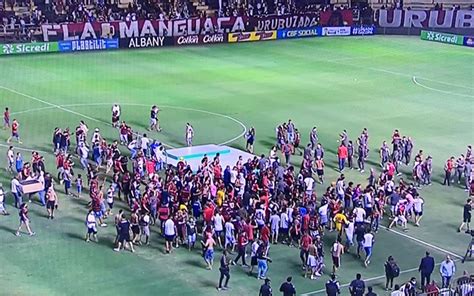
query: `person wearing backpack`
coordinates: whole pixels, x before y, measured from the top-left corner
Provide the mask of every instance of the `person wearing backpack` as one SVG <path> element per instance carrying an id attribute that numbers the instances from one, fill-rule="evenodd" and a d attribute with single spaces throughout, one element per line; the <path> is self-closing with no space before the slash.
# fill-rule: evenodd
<path id="1" fill-rule="evenodd" d="M 340 285 L 338 281 L 336 279 L 336 275 L 333 273 L 332 272 L 330 280 L 327 281 L 325 285 L 326 289 L 327 296 L 335 296 L 340 295 Z"/>
<path id="2" fill-rule="evenodd" d="M 392 256 L 389 256 L 387 260 L 384 265 L 385 269 L 386 281 L 385 290 L 387 291 L 392 290 L 393 286 L 393 282 L 394 278 L 398 277 L 400 273 L 400 269 Z"/>
<path id="3" fill-rule="evenodd" d="M 356 279 L 355 279 L 351 282 L 349 287 L 350 295 L 353 296 L 363 296 L 365 291 L 365 282 L 360 278 L 362 277 L 360 273 L 356 274 Z"/>

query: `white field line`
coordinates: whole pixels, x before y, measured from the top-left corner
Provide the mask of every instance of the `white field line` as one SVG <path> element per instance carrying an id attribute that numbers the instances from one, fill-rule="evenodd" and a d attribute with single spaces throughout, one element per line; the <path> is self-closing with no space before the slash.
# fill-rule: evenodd
<path id="1" fill-rule="evenodd" d="M 422 240 L 392 229 L 389 230 L 387 226 L 382 226 L 380 227 L 390 231 L 388 232 L 390 232 L 409 239 L 418 243 L 426 246 L 430 248 L 438 251 L 445 254 L 448 254 L 453 257 L 459 259 L 463 259 L 463 256 L 457 254 L 450 251 L 434 245 Z"/>
<path id="2" fill-rule="evenodd" d="M 457 93 L 443 90 L 438 89 L 427 86 L 417 81 L 416 76 L 413 76 L 412 79 L 413 82 L 417 85 L 423 88 L 433 91 L 446 94 L 452 95 L 465 97 L 474 98 L 474 95 L 462 94 Z M 423 77 L 422 79 L 424 79 Z"/>
<path id="3" fill-rule="evenodd" d="M 53 107 L 57 108 L 66 112 L 77 115 L 95 122 L 103 123 L 103 121 L 93 118 L 84 114 L 79 113 L 75 111 L 67 109 L 59 105 L 55 104 L 49 102 L 30 95 L 23 93 L 7 87 L 3 86 L 0 85 L 0 88 L 16 94 L 30 99 L 47 105 Z"/>
<path id="4" fill-rule="evenodd" d="M 395 231 L 397 230 L 390 229 L 389 233 L 393 233 L 414 241 L 418 243 L 445 254 L 448 254 L 455 258 L 454 261 L 458 261 L 464 258 L 460 255 L 459 255 L 447 250 L 429 243 L 411 236 L 401 232 Z M 303 296 L 307 296 L 314 295 L 325 292 L 325 289 L 315 291 L 301 294 Z M 385 275 L 380 275 L 382 276 L 372 277 L 374 278 L 364 279 L 365 283 L 366 282 L 377 280 L 385 278 Z M 412 272 L 418 270 L 418 268 L 413 268 L 402 271 L 401 270 L 401 274 Z M 342 287 L 340 288 L 347 287 L 351 284 L 347 283 L 340 286 Z M 389 230 L 385 225 L 380 227 Z M 435 264 L 440 265 L 441 263 Z"/>
<path id="5" fill-rule="evenodd" d="M 57 105 L 30 95 L 26 94 L 4 86 L 0 86 L 0 88 L 8 91 L 22 96 L 39 102 L 48 105 L 48 107 L 44 107 L 26 110 L 21 111 L 12 113 L 12 115 L 25 113 L 57 108 L 66 112 L 74 114 L 99 123 L 104 124 L 110 127 L 110 123 L 102 120 L 96 119 L 81 113 L 71 110 L 65 107 L 92 106 L 99 106 L 110 105 L 110 103 L 89 103 L 77 104 Z M 246 126 L 239 120 L 227 115 L 209 111 L 205 110 L 175 106 L 163 105 L 162 107 L 173 109 L 192 111 L 197 112 L 204 113 L 225 118 L 233 121 L 238 124 L 242 127 L 242 132 L 237 136 L 223 142 L 217 145 L 225 145 L 235 141 L 243 136 L 247 131 Z M 138 106 L 148 107 L 148 105 L 135 103 L 123 103 L 119 105 Z M 176 148 L 171 145 L 163 142 L 164 145 L 170 148 Z"/>
<path id="6" fill-rule="evenodd" d="M 247 131 L 245 124 L 233 117 L 224 114 L 198 109 L 184 107 L 168 105 L 160 105 L 160 107 L 179 110 L 183 110 L 203 113 L 220 117 L 228 119 L 235 122 L 242 127 L 242 132 L 237 136 L 231 139 L 225 141 L 217 145 L 225 145 L 230 143 L 244 136 Z M 90 104 L 75 104 L 61 105 L 65 107 L 88 106 L 95 106 L 110 105 L 110 103 L 94 103 Z M 149 107 L 149 105 L 137 103 L 116 103 L 124 106 L 134 106 Z"/>
<path id="7" fill-rule="evenodd" d="M 30 152 L 36 151 L 41 153 L 46 154 L 52 153 L 52 151 L 49 151 L 49 152 L 36 149 L 32 149 L 20 147 L 14 145 L 14 143 L 10 143 L 12 144 L 0 144 L 0 147 L 4 147 L 8 149 L 11 146 L 13 146 L 15 150 L 25 151 Z"/>
<path id="8" fill-rule="evenodd" d="M 321 289 L 319 290 L 318 290 L 301 294 L 301 296 L 306 296 L 315 295 L 326 292 L 326 290 L 325 289 Z M 385 277 L 385 275 L 380 275 L 382 276 L 378 276 L 366 279 L 363 278 L 364 282 L 366 283 L 377 280 L 384 279 Z M 400 274 L 410 273 L 411 272 L 418 271 L 418 267 L 414 268 L 413 268 L 401 271 Z M 340 285 L 340 288 L 345 288 L 350 286 L 350 283 L 347 283 Z M 439 266 L 441 263 L 442 262 L 435 264 L 435 266 Z M 454 262 L 459 261 L 459 259 L 455 259 Z M 344 293 L 341 294 L 344 295 Z"/>
<path id="9" fill-rule="evenodd" d="M 386 73 L 398 76 L 401 76 L 410 78 L 415 77 L 411 74 L 405 73 L 378 68 L 373 67 L 369 67 L 347 63 L 342 62 L 342 61 L 347 60 L 362 60 L 366 59 L 365 57 L 361 58 L 351 58 L 346 58 L 336 59 L 330 60 L 332 59 L 323 60 L 321 61 L 349 66 L 355 67 L 357 68 L 366 69 L 378 72 Z M 419 79 L 422 79 L 428 81 L 434 82 L 440 84 L 456 87 L 461 88 L 472 90 L 474 90 L 474 88 L 472 87 L 455 84 L 448 82 L 422 77 L 418 76 Z M 382 57 L 387 55 L 385 54 L 381 55 L 376 56 L 378 57 Z"/>

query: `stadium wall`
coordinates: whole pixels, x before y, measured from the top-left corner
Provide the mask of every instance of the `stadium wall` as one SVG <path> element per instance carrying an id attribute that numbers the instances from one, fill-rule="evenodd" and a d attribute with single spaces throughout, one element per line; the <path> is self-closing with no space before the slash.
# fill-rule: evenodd
<path id="1" fill-rule="evenodd" d="M 347 36 L 362 36 L 373 35 L 377 32 L 375 26 L 344 26 L 328 27 L 312 26 L 310 27 L 281 29 L 277 30 L 219 33 L 199 35 L 163 36 L 150 36 L 150 35 L 138 37 L 114 38 L 82 39 L 65 40 L 44 42 L 7 44 L 2 45 L 2 49 L 0 55 L 8 55 L 42 53 L 61 52 L 59 53 L 90 51 L 125 49 L 156 48 L 171 46 L 204 45 L 228 43 L 254 42 L 286 39 L 316 37 Z"/>
<path id="2" fill-rule="evenodd" d="M 284 39 L 328 36 L 361 36 L 378 34 L 419 35 L 426 29 L 462 35 L 459 40 L 466 40 L 464 44 L 470 46 L 474 32 L 474 10 L 433 10 L 429 11 L 393 10 L 380 10 L 375 13 L 375 25 L 354 25 L 354 14 L 351 9 L 291 15 L 256 17 L 239 16 L 233 17 L 214 17 L 171 20 L 167 21 L 151 20 L 84 23 L 52 24 L 42 24 L 42 42 L 6 44 L 1 45 L 0 55 L 28 54 L 33 53 L 90 51 L 101 50 L 128 49 L 174 46 L 251 42 Z"/>

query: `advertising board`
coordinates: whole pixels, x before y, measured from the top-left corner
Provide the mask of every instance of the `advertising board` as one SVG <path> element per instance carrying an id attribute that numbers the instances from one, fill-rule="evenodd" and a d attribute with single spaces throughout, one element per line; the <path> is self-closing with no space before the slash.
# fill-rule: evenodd
<path id="1" fill-rule="evenodd" d="M 273 40 L 277 39 L 277 31 L 256 31 L 252 32 L 229 33 L 228 38 L 228 43 L 243 42 L 249 42 L 258 41 Z"/>
<path id="2" fill-rule="evenodd" d="M 59 41 L 58 44 L 59 50 L 60 52 L 83 51 L 105 50 L 112 49 L 119 49 L 119 40 L 115 38 L 116 39 L 101 39 L 81 40 Z"/>
<path id="3" fill-rule="evenodd" d="M 307 27 L 309 28 L 289 29 L 277 30 L 277 39 L 297 38 L 312 37 L 321 36 L 322 34 L 322 28 L 320 27 Z"/>
<path id="4" fill-rule="evenodd" d="M 59 51 L 57 42 L 36 42 L 32 43 L 25 43 L 5 44 L 1 45 L 0 55 L 6 55 L 27 54 L 42 53 L 53 52 L 57 52 Z"/>

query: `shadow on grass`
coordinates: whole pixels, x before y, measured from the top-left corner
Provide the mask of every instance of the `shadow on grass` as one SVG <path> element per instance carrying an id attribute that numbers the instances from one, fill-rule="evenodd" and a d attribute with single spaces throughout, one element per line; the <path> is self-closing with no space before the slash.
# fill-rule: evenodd
<path id="1" fill-rule="evenodd" d="M 200 282 L 201 286 L 204 287 L 209 288 L 213 288 L 215 289 L 217 285 L 217 283 L 213 281 L 209 280 L 203 280 L 201 281 Z"/>
<path id="2" fill-rule="evenodd" d="M 11 233 L 14 234 L 16 230 L 17 229 L 13 229 L 8 227 L 4 225 L 1 225 L 0 223 L 0 231 L 8 233 Z"/>
<path id="3" fill-rule="evenodd" d="M 204 261 L 197 260 L 193 260 L 189 259 L 183 262 L 185 263 L 185 264 L 196 267 L 201 268 L 201 269 L 204 268 Z"/>

